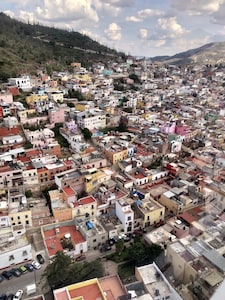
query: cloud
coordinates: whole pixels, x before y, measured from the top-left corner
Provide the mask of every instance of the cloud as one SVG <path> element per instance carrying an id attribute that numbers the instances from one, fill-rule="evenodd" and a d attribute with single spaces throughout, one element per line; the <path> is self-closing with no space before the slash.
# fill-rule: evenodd
<path id="1" fill-rule="evenodd" d="M 77 1 L 71 0 L 59 0 L 55 1 L 49 0 L 44 0 L 44 4 L 40 6 L 40 4 L 36 9 L 36 16 L 41 20 L 50 21 L 54 22 L 55 21 L 60 21 L 64 20 L 68 22 L 70 20 L 79 20 L 84 19 L 89 20 L 93 22 L 98 22 L 99 18 L 97 12 L 92 8 L 90 0 L 81 0 Z"/>
<path id="2" fill-rule="evenodd" d="M 163 16 L 165 13 L 163 11 L 159 10 L 147 9 L 143 9 L 145 10 L 140 10 L 137 12 L 137 16 L 134 16 L 126 17 L 126 21 L 131 22 L 140 22 L 146 19 L 151 18 L 157 16 Z"/>
<path id="3" fill-rule="evenodd" d="M 108 39 L 112 41 L 119 41 L 121 38 L 121 27 L 115 23 L 111 23 L 108 28 L 104 31 Z"/>
<path id="4" fill-rule="evenodd" d="M 134 16 L 129 16 L 131 17 L 126 17 L 125 21 L 126 20 L 128 22 L 132 22 L 137 23 L 135 22 L 139 22 L 143 21 L 139 18 Z"/>
<path id="5" fill-rule="evenodd" d="M 225 3 L 223 3 L 220 7 L 220 9 L 213 14 L 212 17 L 212 21 L 213 23 L 225 25 Z"/>
<path id="6" fill-rule="evenodd" d="M 168 18 L 160 18 L 157 20 L 158 32 L 158 36 L 164 36 L 164 38 L 162 39 L 168 38 L 172 39 L 176 38 L 180 35 L 182 35 L 185 31 L 179 23 L 177 23 L 176 17 L 170 17 Z"/>
<path id="7" fill-rule="evenodd" d="M 175 9 L 179 11 L 187 11 L 190 15 L 194 15 L 211 14 L 220 10 L 220 6 L 225 3 L 225 0 L 188 0 L 190 1 L 184 0 L 172 0 L 172 2 L 171 6 Z"/>
<path id="8" fill-rule="evenodd" d="M 103 0 L 103 2 L 108 4 L 112 6 L 119 7 L 128 7 L 133 6 L 133 5 L 135 1 L 133 0 Z"/>
<path id="9" fill-rule="evenodd" d="M 147 9 L 143 9 L 145 10 L 141 10 L 137 12 L 138 17 L 142 19 L 150 18 L 154 16 L 160 16 L 164 15 L 164 12 L 163 12 L 159 10 Z"/>
<path id="10" fill-rule="evenodd" d="M 145 40 L 148 39 L 148 30 L 144 28 L 140 28 L 142 29 L 139 29 L 139 36 L 141 40 Z"/>

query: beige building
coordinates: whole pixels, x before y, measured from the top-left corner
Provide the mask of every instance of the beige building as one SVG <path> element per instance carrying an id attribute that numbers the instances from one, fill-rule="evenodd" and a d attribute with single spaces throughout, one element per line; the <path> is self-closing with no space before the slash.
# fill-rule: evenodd
<path id="1" fill-rule="evenodd" d="M 165 207 L 157 202 L 152 198 L 148 199 L 137 200 L 136 205 L 137 203 L 137 210 L 140 215 L 143 222 L 143 227 L 145 227 L 156 224 L 157 223 L 164 220 L 165 212 Z"/>
<path id="2" fill-rule="evenodd" d="M 88 196 L 78 200 L 74 203 L 72 203 L 70 204 L 72 209 L 72 218 L 74 218 L 80 216 L 96 216 L 97 214 L 97 203 L 96 199 L 92 196 Z"/>
<path id="3" fill-rule="evenodd" d="M 12 203 L 10 203 L 9 212 L 9 217 L 11 221 L 11 225 L 14 227 L 22 225 L 24 228 L 33 226 L 32 225 L 32 216 L 31 211 L 26 209 L 21 211 L 20 208 L 20 203 L 16 202 Z"/>

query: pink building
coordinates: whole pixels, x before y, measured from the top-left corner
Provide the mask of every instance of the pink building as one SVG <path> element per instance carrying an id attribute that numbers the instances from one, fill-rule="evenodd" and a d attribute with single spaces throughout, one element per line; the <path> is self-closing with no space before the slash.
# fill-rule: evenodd
<path id="1" fill-rule="evenodd" d="M 175 133 L 179 135 L 186 136 L 190 134 L 191 130 L 192 129 L 188 126 L 184 124 L 179 124 L 181 125 L 177 125 L 175 131 Z"/>
<path id="2" fill-rule="evenodd" d="M 64 109 L 62 108 L 57 108 L 55 109 L 50 109 L 48 112 L 49 120 L 50 124 L 60 123 L 64 123 L 65 121 L 65 116 Z"/>
<path id="3" fill-rule="evenodd" d="M 161 132 L 169 134 L 171 134 L 175 133 L 176 125 L 176 123 L 175 122 L 171 123 L 170 122 L 166 122 L 165 124 L 160 127 Z"/>
<path id="4" fill-rule="evenodd" d="M 6 93 L 1 93 L 0 96 L 0 103 L 9 104 L 13 103 L 13 97 L 11 93 L 5 92 Z"/>

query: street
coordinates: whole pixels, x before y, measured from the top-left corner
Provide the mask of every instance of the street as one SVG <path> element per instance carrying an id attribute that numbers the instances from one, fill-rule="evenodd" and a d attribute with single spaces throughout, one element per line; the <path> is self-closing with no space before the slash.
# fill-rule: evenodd
<path id="1" fill-rule="evenodd" d="M 37 289 L 35 295 L 39 295 L 44 293 L 48 291 L 48 287 L 44 287 L 44 281 L 41 277 L 45 269 L 46 265 L 42 265 L 41 269 L 33 271 L 34 272 L 27 272 L 26 274 L 22 274 L 19 278 L 13 276 L 10 280 L 5 279 L 4 281 L 0 283 L 0 294 L 15 294 L 17 290 L 22 289 L 24 293 L 24 298 L 28 297 L 26 294 L 26 286 L 32 284 L 36 283 Z"/>

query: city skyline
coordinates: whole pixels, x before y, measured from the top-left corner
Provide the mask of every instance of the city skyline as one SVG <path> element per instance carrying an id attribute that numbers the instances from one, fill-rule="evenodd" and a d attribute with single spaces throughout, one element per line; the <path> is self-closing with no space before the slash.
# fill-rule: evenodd
<path id="1" fill-rule="evenodd" d="M 96 41 L 115 49 L 133 55 L 151 57 L 159 55 L 172 55 L 180 52 L 198 47 L 210 42 L 221 41 L 225 41 L 225 0 L 194 0 L 190 1 L 178 0 L 151 1 L 143 0 L 107 0 L 103 1 L 99 0 L 59 0 L 55 1 L 45 0 L 35 0 L 31 2 L 27 0 L 2 0 L 0 8 L 3 12 L 12 17 L 18 19 L 31 23 L 36 22 L 47 26 L 77 31 L 86 34 Z"/>

